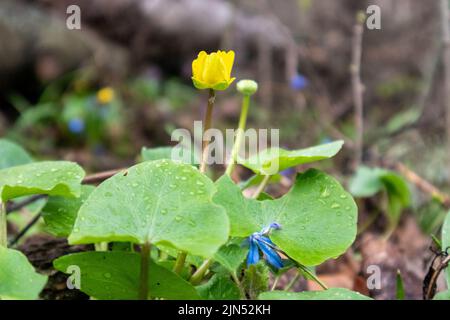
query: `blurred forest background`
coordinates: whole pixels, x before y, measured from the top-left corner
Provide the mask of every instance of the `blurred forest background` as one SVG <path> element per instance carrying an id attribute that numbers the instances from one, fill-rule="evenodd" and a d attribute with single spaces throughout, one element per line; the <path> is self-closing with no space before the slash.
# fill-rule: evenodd
<path id="1" fill-rule="evenodd" d="M 234 74 L 238 79 L 249 78 L 257 80 L 260 89 L 250 111 L 249 128 L 280 128 L 280 145 L 289 148 L 297 148 L 337 139 L 346 140 L 345 148 L 334 161 L 322 164 L 340 178 L 351 175 L 355 133 L 351 74 L 352 42 L 357 12 L 375 4 L 381 8 L 381 30 L 364 30 L 362 41 L 361 79 L 364 85 L 364 136 L 363 161 L 366 165 L 396 167 L 399 162 L 426 182 L 444 192 L 449 191 L 450 164 L 445 147 L 445 118 L 440 9 L 439 1 L 402 0 L 279 0 L 1 0 L 0 8 L 0 136 L 16 141 L 40 159 L 64 159 L 76 161 L 92 172 L 124 167 L 133 164 L 143 146 L 154 147 L 169 144 L 171 130 L 182 127 L 192 129 L 194 120 L 202 120 L 206 94 L 193 88 L 191 80 L 191 63 L 199 51 L 234 50 L 236 54 Z M 430 233 L 437 234 L 445 213 L 445 207 L 430 200 L 430 194 L 419 192 L 413 183 L 414 202 L 389 243 L 378 241 L 374 233 L 365 233 L 357 243 L 356 258 L 346 256 L 320 267 L 318 271 L 331 286 L 349 287 L 365 293 L 364 266 L 379 264 L 388 275 L 382 289 L 370 293 L 376 298 L 394 298 L 396 270 L 401 268 L 408 298 L 421 298 L 422 282 L 430 256 Z M 214 121 L 217 128 L 235 128 L 239 116 L 240 100 L 234 87 L 218 95 Z M 69 30 L 66 26 L 66 8 L 73 3 L 81 8 L 81 30 Z"/>

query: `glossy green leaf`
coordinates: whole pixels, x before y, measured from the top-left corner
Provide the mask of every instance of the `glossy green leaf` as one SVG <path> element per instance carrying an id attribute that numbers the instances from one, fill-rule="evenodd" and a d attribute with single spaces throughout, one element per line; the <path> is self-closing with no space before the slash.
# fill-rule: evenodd
<path id="1" fill-rule="evenodd" d="M 72 231 L 78 212 L 81 206 L 95 188 L 95 187 L 87 185 L 82 185 L 81 194 L 79 198 L 68 198 L 60 196 L 53 196 L 49 198 L 47 203 L 43 209 L 42 214 L 47 227 L 47 231 L 59 237 L 68 237 Z"/>
<path id="2" fill-rule="evenodd" d="M 240 300 L 240 293 L 239 289 L 236 285 L 228 276 L 220 275 L 215 274 L 206 284 L 196 287 L 201 297 L 206 300 Z"/>
<path id="3" fill-rule="evenodd" d="M 27 195 L 40 194 L 56 195 L 70 197 L 79 197 L 81 190 L 81 182 L 85 174 L 82 168 L 75 163 L 64 161 L 48 161 L 44 162 L 37 162 L 13 167 L 0 170 L 0 196 L 4 203 L 8 200 Z"/>
<path id="4" fill-rule="evenodd" d="M 163 244 L 197 255 L 210 258 L 228 238 L 229 224 L 227 216 L 223 208 L 211 202 L 216 189 L 212 181 L 192 166 L 167 160 L 156 160 L 158 161 L 145 162 L 129 168 L 126 172 L 122 172 L 105 181 L 95 189 L 81 207 L 72 233 L 69 238 L 71 244 L 94 243 L 105 241 L 128 241 L 141 244 L 149 242 L 156 245 Z"/>
<path id="5" fill-rule="evenodd" d="M 442 228 L 442 250 L 447 250 L 447 248 L 450 252 L 450 242 L 450 210 L 447 214 L 445 221 Z M 450 288 L 450 267 L 446 267 L 446 273 L 447 287 Z"/>
<path id="6" fill-rule="evenodd" d="M 245 259 L 248 251 L 248 247 L 243 246 L 242 244 L 233 243 L 229 243 L 221 247 L 218 252 L 214 256 L 214 260 L 218 262 L 230 272 L 235 274 L 237 269 Z M 242 239 L 238 240 L 242 243 L 243 241 Z"/>
<path id="7" fill-rule="evenodd" d="M 25 256 L 20 251 L 5 248 L 0 246 L 0 300 L 30 300 L 37 299 L 41 291 L 44 287 L 47 281 L 47 277 L 36 272 Z"/>
<path id="8" fill-rule="evenodd" d="M 381 191 L 385 191 L 388 197 L 387 210 L 391 224 L 391 226 L 395 226 L 403 209 L 410 205 L 411 194 L 407 184 L 401 176 L 391 171 L 379 168 L 370 168 L 362 166 L 357 171 L 350 184 L 350 192 L 356 197 L 370 197 Z"/>
<path id="9" fill-rule="evenodd" d="M 356 197 L 370 197 L 381 191 L 383 188 L 383 184 L 380 178 L 382 176 L 386 173 L 386 170 L 378 168 L 370 168 L 363 166 L 358 168 L 355 176 L 351 179 L 350 186 L 350 192 Z"/>
<path id="10" fill-rule="evenodd" d="M 363 295 L 357 292 L 353 291 L 343 288 L 332 288 L 322 291 L 315 291 L 293 292 L 277 291 L 265 292 L 259 295 L 259 300 L 372 300 L 371 298 Z"/>
<path id="11" fill-rule="evenodd" d="M 304 149 L 294 150 L 287 150 L 280 148 L 269 148 L 245 159 L 238 159 L 240 164 L 250 169 L 254 172 L 260 175 L 272 175 L 291 167 L 317 161 L 331 158 L 339 152 L 343 145 L 343 141 L 341 140 Z"/>
<path id="12" fill-rule="evenodd" d="M 306 172 L 298 175 L 295 184 L 288 194 L 276 200 L 257 201 L 244 198 L 239 188 L 226 176 L 221 177 L 217 182 L 218 191 L 214 198 L 215 202 L 221 205 L 226 209 L 230 219 L 231 231 L 231 236 L 246 237 L 275 222 L 281 224 L 281 230 L 273 230 L 269 238 L 292 258 L 305 265 L 316 265 L 330 258 L 336 257 L 343 253 L 354 241 L 356 234 L 357 208 L 353 199 L 335 179 L 318 170 L 311 169 Z"/>
<path id="13" fill-rule="evenodd" d="M 175 146 L 175 147 L 168 146 L 164 147 L 148 148 L 143 147 L 141 151 L 141 156 L 144 161 L 150 161 L 166 159 L 169 160 L 178 160 L 184 163 L 194 165 L 199 163 L 199 160 L 194 151 L 195 150 L 190 150 L 184 147 Z"/>
<path id="14" fill-rule="evenodd" d="M 98 299 L 104 299 L 113 300 L 120 299 L 129 300 L 138 298 L 140 273 L 140 254 L 121 251 L 111 251 L 107 252 L 86 252 L 67 255 L 59 258 L 54 261 L 54 265 L 57 270 L 68 273 L 67 271 L 69 266 L 78 266 L 80 271 L 80 280 L 81 290 L 87 294 Z M 174 273 L 159 265 L 150 260 L 149 269 L 149 296 L 170 299 L 199 299 L 199 295 L 193 286 Z"/>
<path id="15" fill-rule="evenodd" d="M 31 157 L 23 148 L 16 144 L 6 139 L 0 139 L 0 169 L 31 163 L 33 161 Z"/>
<path id="16" fill-rule="evenodd" d="M 240 183 L 239 184 L 239 185 L 242 191 L 250 187 L 259 185 L 263 180 L 265 176 L 261 175 L 253 175 L 252 177 L 247 180 Z M 279 183 L 281 180 L 282 176 L 280 174 L 276 174 L 272 176 L 271 176 L 268 183 L 269 184 Z"/>
<path id="17" fill-rule="evenodd" d="M 266 264 L 261 261 L 257 264 L 251 265 L 245 271 L 244 276 L 242 281 L 242 285 L 248 295 L 251 299 L 257 299 L 260 293 L 264 292 L 264 291 L 268 290 L 269 282 L 269 269 Z"/>

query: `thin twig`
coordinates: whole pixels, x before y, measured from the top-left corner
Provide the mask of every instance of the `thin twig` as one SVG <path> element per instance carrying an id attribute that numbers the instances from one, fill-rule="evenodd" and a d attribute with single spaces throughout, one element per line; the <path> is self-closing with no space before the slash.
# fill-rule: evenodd
<path id="1" fill-rule="evenodd" d="M 442 35 L 443 53 L 444 75 L 444 100 L 446 119 L 446 131 L 447 143 L 448 161 L 450 162 L 450 41 L 449 14 L 449 7 L 448 0 L 441 0 L 441 11 Z M 450 169 L 450 163 L 449 164 Z"/>
<path id="2" fill-rule="evenodd" d="M 403 175 L 407 180 L 413 184 L 419 189 L 424 192 L 430 194 L 434 198 L 438 200 L 445 208 L 450 209 L 450 197 L 446 194 L 441 191 L 435 186 L 411 170 L 402 163 L 401 162 L 397 162 L 393 164 L 396 171 Z"/>
<path id="3" fill-rule="evenodd" d="M 115 169 L 107 171 L 97 173 L 90 175 L 87 176 L 83 179 L 82 184 L 94 184 L 102 182 L 107 179 L 122 171 L 126 172 L 127 168 L 123 168 L 119 169 Z"/>
<path id="4" fill-rule="evenodd" d="M 429 300 L 433 298 L 435 292 L 436 284 L 438 278 L 441 272 L 449 265 L 450 261 L 450 255 L 446 256 L 445 257 L 445 258 L 440 261 L 431 278 L 426 290 L 424 298 L 425 300 Z"/>
<path id="5" fill-rule="evenodd" d="M 363 136 L 364 132 L 363 119 L 363 95 L 364 87 L 361 80 L 361 70 L 362 48 L 362 43 L 364 27 L 363 28 L 364 19 L 362 18 L 360 13 L 358 13 L 356 23 L 353 28 L 352 55 L 352 63 L 350 69 L 352 81 L 352 91 L 354 107 L 354 117 L 356 133 L 355 142 L 354 169 L 358 167 L 362 160 L 363 150 Z"/>
<path id="6" fill-rule="evenodd" d="M 7 208 L 6 210 L 7 214 L 17 211 L 24 207 L 37 201 L 46 197 L 46 195 L 39 194 L 41 195 L 34 195 L 26 199 L 19 202 L 17 202 L 11 203 L 13 202 L 8 203 Z"/>
<path id="7" fill-rule="evenodd" d="M 16 235 L 14 239 L 9 242 L 9 246 L 11 247 L 18 243 L 19 240 L 36 224 L 39 220 L 42 214 L 40 212 L 34 216 L 32 220 L 30 220 L 26 226 L 21 230 L 19 234 Z"/>

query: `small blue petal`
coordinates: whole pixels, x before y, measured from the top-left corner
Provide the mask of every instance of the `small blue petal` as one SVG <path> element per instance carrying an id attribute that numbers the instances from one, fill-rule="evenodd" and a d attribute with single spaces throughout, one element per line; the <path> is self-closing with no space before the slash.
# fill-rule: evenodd
<path id="1" fill-rule="evenodd" d="M 266 259 L 269 264 L 276 268 L 281 268 L 283 267 L 283 263 L 281 258 L 276 251 L 262 241 L 258 241 L 257 243 L 259 247 L 264 254 Z"/>
<path id="2" fill-rule="evenodd" d="M 275 246 L 275 245 L 271 240 L 271 239 L 265 236 L 259 236 L 257 240 L 259 240 L 265 242 L 267 244 Z"/>
<path id="3" fill-rule="evenodd" d="M 288 177 L 296 173 L 296 170 L 293 168 L 288 168 L 284 170 L 279 173 L 283 176 Z"/>
<path id="4" fill-rule="evenodd" d="M 251 266 L 250 265 L 258 263 L 260 256 L 259 252 L 258 247 L 255 240 L 251 239 L 250 242 L 250 247 L 247 258 L 247 267 Z"/>
<path id="5" fill-rule="evenodd" d="M 301 74 L 297 74 L 291 79 L 291 83 L 290 84 L 292 89 L 297 90 L 301 90 L 305 88 L 308 84 L 308 80 L 302 75 Z"/>
<path id="6" fill-rule="evenodd" d="M 281 225 L 279 223 L 275 222 L 274 222 L 270 224 L 270 228 L 277 230 L 281 229 Z"/>
<path id="7" fill-rule="evenodd" d="M 78 134 L 83 132 L 85 128 L 85 125 L 84 120 L 83 120 L 79 118 L 74 118 L 69 121 L 68 126 L 69 131 L 73 133 Z"/>

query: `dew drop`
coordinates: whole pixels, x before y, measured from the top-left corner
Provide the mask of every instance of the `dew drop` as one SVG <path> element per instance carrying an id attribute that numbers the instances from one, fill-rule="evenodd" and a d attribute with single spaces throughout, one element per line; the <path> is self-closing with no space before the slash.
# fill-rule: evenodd
<path id="1" fill-rule="evenodd" d="M 110 277 L 111 279 L 111 274 L 110 273 L 106 273 L 105 272 L 104 277 L 109 279 Z"/>
<path id="2" fill-rule="evenodd" d="M 175 221 L 180 222 L 182 220 L 182 216 L 177 215 L 175 218 Z"/>
<path id="3" fill-rule="evenodd" d="M 331 206 L 332 209 L 340 208 L 340 204 L 336 203 L 333 203 Z"/>

